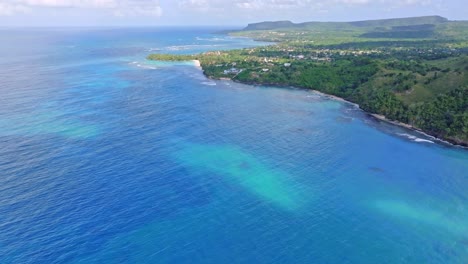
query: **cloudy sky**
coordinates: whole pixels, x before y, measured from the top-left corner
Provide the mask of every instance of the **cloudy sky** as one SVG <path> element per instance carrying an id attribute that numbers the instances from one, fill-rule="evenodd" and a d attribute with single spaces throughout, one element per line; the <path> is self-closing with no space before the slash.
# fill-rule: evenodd
<path id="1" fill-rule="evenodd" d="M 291 20 L 295 22 L 312 21 L 346 21 L 428 15 L 440 15 L 453 20 L 468 20 L 468 0 L 178 0 L 31 0 L 0 0 L 0 26 L 126 26 L 149 25 L 153 26 L 162 25 L 243 25 L 247 23 L 269 20 Z"/>

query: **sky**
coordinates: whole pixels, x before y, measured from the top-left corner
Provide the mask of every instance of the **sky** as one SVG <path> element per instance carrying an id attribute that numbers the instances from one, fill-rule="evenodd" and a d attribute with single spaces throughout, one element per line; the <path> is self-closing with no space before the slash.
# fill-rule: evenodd
<path id="1" fill-rule="evenodd" d="M 222 26 L 231 25 L 240 26 L 256 22 L 282 20 L 290 20 L 294 22 L 317 21 L 352 21 L 372 19 L 433 15 L 440 15 L 453 20 L 468 20 L 468 0 L 178 0 L 30 0 L 0 0 L 0 26 L 146 26 L 158 26 L 217 25 Z"/>

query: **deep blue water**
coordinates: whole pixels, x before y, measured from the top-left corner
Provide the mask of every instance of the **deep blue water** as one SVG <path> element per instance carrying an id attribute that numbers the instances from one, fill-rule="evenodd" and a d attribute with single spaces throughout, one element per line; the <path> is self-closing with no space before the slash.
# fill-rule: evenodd
<path id="1" fill-rule="evenodd" d="M 161 63 L 145 61 L 145 56 L 152 52 L 189 53 L 263 45 L 254 41 L 209 34 L 215 29 L 2 29 L 0 35 L 0 263 L 468 263 L 468 151 L 441 144 L 412 132 L 375 121 L 352 105 L 330 100 L 310 91 L 250 86 L 206 79 L 200 70 L 189 63 Z"/>

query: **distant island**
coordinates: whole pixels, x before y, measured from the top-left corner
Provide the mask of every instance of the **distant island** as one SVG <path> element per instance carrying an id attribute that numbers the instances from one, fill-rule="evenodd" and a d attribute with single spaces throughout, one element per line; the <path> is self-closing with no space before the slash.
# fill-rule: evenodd
<path id="1" fill-rule="evenodd" d="M 297 24 L 287 21 L 252 23 L 242 30 L 229 32 L 230 35 L 248 37 L 258 40 L 275 42 L 275 45 L 253 48 L 228 51 L 214 51 L 193 55 L 150 54 L 148 60 L 176 61 L 187 60 L 199 60 L 206 76 L 216 79 L 226 79 L 249 84 L 289 86 L 312 89 L 356 103 L 364 110 L 381 119 L 419 130 L 457 145 L 468 146 L 468 21 L 451 21 L 439 16 L 405 18 L 348 22 L 309 22 Z"/>

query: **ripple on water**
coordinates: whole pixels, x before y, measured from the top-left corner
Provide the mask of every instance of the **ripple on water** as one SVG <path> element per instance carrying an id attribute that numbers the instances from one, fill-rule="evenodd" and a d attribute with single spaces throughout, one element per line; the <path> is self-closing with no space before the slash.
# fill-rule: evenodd
<path id="1" fill-rule="evenodd" d="M 45 134 L 53 134 L 68 138 L 79 139 L 91 138 L 96 136 L 100 133 L 99 128 L 95 125 L 83 123 L 77 120 L 65 120 L 55 112 L 52 112 L 47 114 L 31 115 L 14 115 L 0 120 L 0 135 L 5 136 L 19 135 L 23 136 Z"/>

